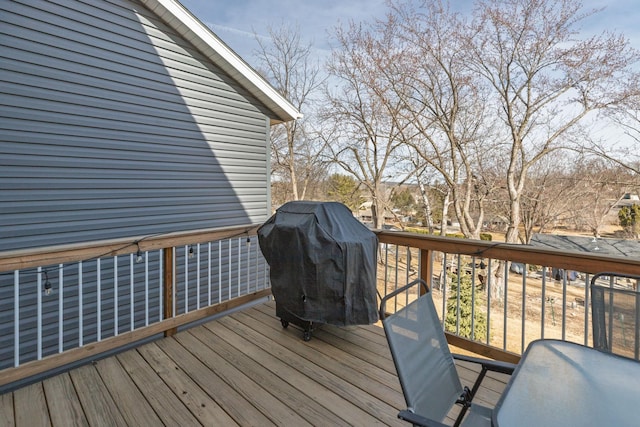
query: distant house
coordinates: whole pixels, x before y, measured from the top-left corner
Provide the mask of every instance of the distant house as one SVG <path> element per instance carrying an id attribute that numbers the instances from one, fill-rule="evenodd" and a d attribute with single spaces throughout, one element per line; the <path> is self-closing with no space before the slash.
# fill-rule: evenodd
<path id="1" fill-rule="evenodd" d="M 301 114 L 196 18 L 175 0 L 27 1 L 4 1 L 0 2 L 1 37 L 0 132 L 0 251 L 129 236 L 257 223 L 266 219 L 269 213 L 269 129 L 272 124 L 295 119 Z"/>
<path id="2" fill-rule="evenodd" d="M 300 113 L 204 25 L 175 0 L 21 1 L 0 0 L 0 233 L 0 255 L 15 250 L 262 223 L 270 214 L 269 126 L 298 118 Z M 157 289 L 162 277 L 160 254 L 154 250 L 142 271 L 124 257 L 87 260 L 76 266 L 44 266 L 19 272 L 1 272 L 0 280 L 0 369 L 110 336 L 145 324 L 144 314 L 162 312 L 161 294 L 146 292 L 146 279 Z M 246 292 L 239 267 L 231 254 L 240 252 L 240 242 L 229 243 L 223 258 L 225 275 L 218 271 L 218 286 L 209 291 L 209 300 L 226 300 Z M 174 310 L 177 315 L 200 304 L 183 286 L 175 292 Z M 175 277 L 206 292 L 193 273 L 187 278 L 188 265 L 177 264 Z M 43 284 L 52 279 L 53 293 L 39 301 Z M 262 263 L 254 250 L 254 260 Z M 267 277 L 259 277 L 265 287 Z"/>

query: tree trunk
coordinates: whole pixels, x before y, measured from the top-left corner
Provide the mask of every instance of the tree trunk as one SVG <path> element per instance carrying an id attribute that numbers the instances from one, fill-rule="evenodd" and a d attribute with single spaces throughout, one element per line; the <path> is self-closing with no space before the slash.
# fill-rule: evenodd
<path id="1" fill-rule="evenodd" d="M 441 226 L 441 230 L 440 235 L 442 236 L 446 236 L 448 229 L 448 223 L 447 225 L 448 217 L 448 212 L 450 204 L 450 194 L 451 196 L 450 190 L 448 190 L 443 201 L 442 213 Z"/>
<path id="2" fill-rule="evenodd" d="M 286 127 L 287 134 L 288 152 L 288 166 L 291 182 L 291 186 L 292 190 L 293 200 L 299 200 L 296 169 L 296 162 L 294 152 L 294 146 L 295 138 L 293 125 L 287 122 Z"/>
<path id="3" fill-rule="evenodd" d="M 426 225 L 428 228 L 429 234 L 433 234 L 434 229 L 433 222 L 432 213 L 430 203 L 426 189 L 424 183 L 418 178 L 418 182 L 421 194 L 423 209 L 425 217 Z"/>

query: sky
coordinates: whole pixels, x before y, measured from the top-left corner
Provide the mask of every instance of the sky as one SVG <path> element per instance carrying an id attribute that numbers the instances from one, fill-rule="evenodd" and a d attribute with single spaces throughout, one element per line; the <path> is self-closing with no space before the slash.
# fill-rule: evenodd
<path id="1" fill-rule="evenodd" d="M 351 22 L 370 21 L 377 17 L 383 17 L 386 9 L 386 0 L 178 0 L 192 13 L 210 28 L 230 47 L 252 66 L 256 65 L 254 51 L 258 48 L 254 33 L 268 41 L 268 26 L 278 28 L 284 23 L 299 26 L 303 41 L 312 45 L 320 57 L 326 57 L 330 51 L 329 36 L 337 26 L 344 26 Z M 640 49 L 640 2 L 636 0 L 582 0 L 586 9 L 605 7 L 604 11 L 587 19 L 582 23 L 585 33 L 598 33 L 606 29 L 623 33 L 629 38 L 635 48 Z M 451 0 L 452 7 L 463 12 L 471 8 L 473 0 Z"/>

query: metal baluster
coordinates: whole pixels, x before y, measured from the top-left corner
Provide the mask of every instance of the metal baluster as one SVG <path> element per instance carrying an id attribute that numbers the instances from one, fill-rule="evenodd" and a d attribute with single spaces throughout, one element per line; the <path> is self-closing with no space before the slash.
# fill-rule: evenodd
<path id="1" fill-rule="evenodd" d="M 388 272 L 389 248 L 389 244 L 385 243 L 384 246 L 385 257 L 384 272 L 384 295 L 386 296 L 388 293 Z"/>
<path id="2" fill-rule="evenodd" d="M 241 295 L 241 274 L 242 254 L 242 249 L 241 238 L 238 238 L 238 282 L 237 286 L 238 290 L 237 296 L 240 297 Z"/>
<path id="3" fill-rule="evenodd" d="M 63 264 L 59 264 L 58 269 L 58 350 L 60 354 L 64 351 L 64 311 L 63 313 L 64 305 L 64 268 Z"/>
<path id="4" fill-rule="evenodd" d="M 457 253 L 457 280 L 456 303 L 456 335 L 460 336 L 460 308 L 461 300 L 462 270 L 461 255 Z M 446 321 L 446 314 L 443 314 L 443 321 L 447 322 Z"/>
<path id="5" fill-rule="evenodd" d="M 114 255 L 113 260 L 114 281 L 113 285 L 114 289 L 114 336 L 117 336 L 119 333 L 119 317 L 118 298 L 119 300 L 118 293 L 118 263 L 117 261 L 118 257 Z"/>
<path id="6" fill-rule="evenodd" d="M 508 288 L 509 266 L 509 262 L 505 260 L 503 264 L 504 266 L 503 272 L 504 274 L 504 283 L 503 302 L 504 300 L 503 309 L 503 350 L 507 350 L 507 323 L 508 315 L 507 317 L 508 299 Z"/>
<path id="7" fill-rule="evenodd" d="M 144 290 L 145 298 L 144 302 L 145 306 L 145 326 L 149 326 L 149 262 L 148 257 L 149 259 L 149 253 L 145 251 L 144 256 Z M 160 260 L 158 264 L 161 264 Z"/>
<path id="8" fill-rule="evenodd" d="M 541 305 L 542 303 L 541 312 L 541 338 L 544 339 L 545 333 L 545 324 L 546 302 L 546 287 L 547 267 L 543 265 L 542 272 L 541 295 Z"/>
<path id="9" fill-rule="evenodd" d="M 135 261 L 133 252 L 130 256 L 130 297 L 129 301 L 130 307 L 130 331 L 133 331 L 135 328 L 135 321 L 134 323 L 135 315 L 134 311 L 135 303 L 135 289 L 134 282 L 135 284 L 134 271 L 134 267 Z"/>
<path id="10" fill-rule="evenodd" d="M 444 325 L 444 318 L 445 320 L 447 310 L 446 309 L 446 300 L 448 276 L 447 271 L 447 267 L 448 263 L 447 258 L 448 253 L 443 253 L 443 265 L 442 263 L 443 279 L 440 285 L 442 292 L 442 321 Z"/>
<path id="11" fill-rule="evenodd" d="M 211 302 L 212 282 L 212 257 L 211 259 L 212 251 L 212 242 L 208 242 L 208 252 L 207 256 L 208 264 L 208 283 L 207 287 L 208 293 L 208 299 L 207 297 L 208 306 L 211 306 Z"/>
<path id="12" fill-rule="evenodd" d="M 394 245 L 395 249 L 395 265 L 394 270 L 395 268 L 395 275 L 394 273 L 395 279 L 395 286 L 394 290 L 398 289 L 398 265 L 398 256 L 399 254 L 397 245 Z M 398 312 L 398 306 L 397 297 L 395 297 L 394 300 L 394 312 Z"/>
<path id="13" fill-rule="evenodd" d="M 83 340 L 84 330 L 83 331 L 84 325 L 84 315 L 83 310 L 84 306 L 83 295 L 83 262 L 79 260 L 78 265 L 78 344 L 81 348 L 84 344 Z"/>
<path id="14" fill-rule="evenodd" d="M 487 267 L 485 280 L 486 282 L 487 306 L 487 330 L 486 343 L 488 346 L 490 341 L 491 321 L 491 299 L 492 269 L 491 267 L 492 261 L 491 259 L 488 259 L 486 269 Z"/>
<path id="15" fill-rule="evenodd" d="M 584 311 L 584 340 L 583 345 L 588 346 L 589 328 L 589 312 L 588 308 L 590 305 L 590 287 L 589 274 L 585 274 L 585 286 L 584 307 L 583 305 Z"/>
<path id="16" fill-rule="evenodd" d="M 475 340 L 475 301 L 476 279 L 476 258 L 474 255 L 471 260 L 472 263 L 471 268 L 471 330 L 470 334 L 471 340 Z"/>
<path id="17" fill-rule="evenodd" d="M 14 367 L 18 367 L 20 363 L 20 330 L 19 326 L 20 322 L 20 303 L 19 299 L 20 281 L 20 270 L 14 270 Z M 39 287 L 37 291 L 40 291 Z"/>
<path id="18" fill-rule="evenodd" d="M 37 293 L 36 291 L 37 299 L 37 360 L 42 359 L 42 295 L 43 291 L 42 280 L 42 268 L 38 266 L 37 271 Z"/>
<path id="19" fill-rule="evenodd" d="M 562 309 L 562 340 L 566 340 L 566 327 L 567 293 L 567 271 L 563 269 L 563 275 L 562 279 L 563 283 L 563 288 Z"/>
<path id="20" fill-rule="evenodd" d="M 528 264 L 523 263 L 522 278 L 522 298 L 521 331 L 521 355 L 524 351 L 526 338 L 525 340 L 526 318 L 526 287 Z"/>
<path id="21" fill-rule="evenodd" d="M 218 304 L 222 303 L 221 302 L 222 296 L 222 240 L 218 241 Z"/>
<path id="22" fill-rule="evenodd" d="M 177 260 L 176 259 L 176 248 L 175 246 L 171 249 L 173 253 L 172 262 L 172 268 L 174 273 L 172 275 L 172 317 L 175 317 L 177 313 L 177 300 L 176 296 L 177 296 L 176 282 L 177 278 L 176 267 Z"/>
<path id="23" fill-rule="evenodd" d="M 232 297 L 232 261 L 231 263 L 232 255 L 232 240 L 228 238 L 228 291 L 228 295 L 227 297 L 229 301 Z"/>
<path id="24" fill-rule="evenodd" d="M 158 264 L 159 262 L 158 289 L 159 302 L 158 309 L 158 320 L 160 323 L 163 319 L 163 315 L 164 299 L 163 291 L 164 272 L 163 268 L 164 251 L 167 249 L 159 249 L 159 259 Z"/>
<path id="25" fill-rule="evenodd" d="M 184 274 L 184 314 L 189 312 L 188 302 L 189 298 L 189 291 L 188 287 L 189 279 L 189 257 L 192 250 L 189 246 L 185 245 L 184 268 L 185 269 Z"/>
<path id="26" fill-rule="evenodd" d="M 97 303 L 97 341 L 102 341 L 102 316 L 101 311 L 102 307 L 101 299 L 102 301 L 101 268 L 101 259 L 97 257 L 96 262 L 96 281 Z M 59 289 L 62 291 L 62 284 Z"/>
<path id="27" fill-rule="evenodd" d="M 196 263 L 196 297 L 197 301 L 196 308 L 198 311 L 201 307 L 201 303 L 200 298 L 201 298 L 200 285 L 200 280 L 201 276 L 200 269 L 201 262 L 200 257 L 200 243 L 198 243 L 196 247 L 196 252 L 197 256 Z"/>

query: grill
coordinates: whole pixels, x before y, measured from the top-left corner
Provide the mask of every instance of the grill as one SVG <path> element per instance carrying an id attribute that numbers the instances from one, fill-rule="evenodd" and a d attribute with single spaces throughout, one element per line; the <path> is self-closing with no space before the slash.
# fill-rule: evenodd
<path id="1" fill-rule="evenodd" d="M 330 324 L 340 326 L 375 323 L 378 319 L 376 293 L 376 264 L 377 236 L 355 218 L 345 205 L 334 202 L 319 202 L 298 201 L 287 203 L 280 207 L 273 216 L 258 229 L 258 237 L 261 250 L 270 267 L 270 275 L 272 292 L 276 302 L 276 313 L 285 328 L 291 323 L 302 328 L 304 341 L 308 341 L 315 324 Z"/>

